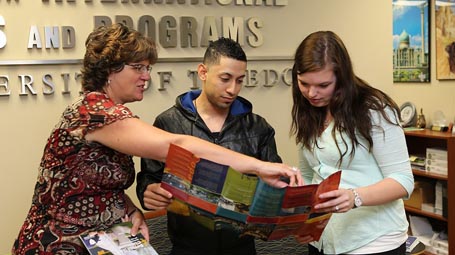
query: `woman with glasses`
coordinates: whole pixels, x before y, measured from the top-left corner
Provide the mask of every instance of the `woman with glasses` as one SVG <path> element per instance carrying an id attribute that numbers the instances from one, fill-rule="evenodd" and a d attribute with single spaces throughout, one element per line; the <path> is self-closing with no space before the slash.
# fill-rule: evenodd
<path id="1" fill-rule="evenodd" d="M 150 69 L 157 59 L 156 46 L 152 40 L 121 24 L 97 28 L 87 38 L 82 73 L 82 85 L 84 94 L 64 110 L 60 120 L 52 131 L 45 147 L 39 170 L 31 207 L 12 249 L 12 254 L 88 254 L 78 236 L 93 231 L 104 230 L 124 220 L 133 221 L 132 235 L 139 231 L 148 239 L 149 233 L 141 211 L 134 205 L 124 191 L 133 184 L 136 175 L 131 155 L 165 161 L 170 143 L 184 147 L 200 157 L 231 166 L 238 171 L 257 175 L 270 184 L 277 187 L 289 185 L 280 179 L 284 177 L 290 178 L 290 184 L 302 185 L 301 175 L 286 165 L 261 161 L 235 152 L 194 137 L 168 133 L 142 121 L 123 104 L 142 100 L 145 87 L 150 78 Z"/>

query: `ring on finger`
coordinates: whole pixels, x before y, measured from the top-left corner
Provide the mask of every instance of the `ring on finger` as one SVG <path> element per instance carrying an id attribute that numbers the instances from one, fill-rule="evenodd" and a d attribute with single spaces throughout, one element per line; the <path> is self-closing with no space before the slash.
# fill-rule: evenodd
<path id="1" fill-rule="evenodd" d="M 335 211 L 339 211 L 339 208 L 337 204 L 335 207 Z"/>

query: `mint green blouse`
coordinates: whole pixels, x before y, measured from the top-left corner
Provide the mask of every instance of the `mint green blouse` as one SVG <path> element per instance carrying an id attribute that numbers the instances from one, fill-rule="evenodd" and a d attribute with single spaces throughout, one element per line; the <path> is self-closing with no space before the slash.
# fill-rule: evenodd
<path id="1" fill-rule="evenodd" d="M 408 198 L 414 189 L 414 182 L 403 129 L 386 121 L 379 112 L 371 111 L 373 126 L 371 133 L 373 141 L 372 153 L 368 152 L 367 141 L 359 135 L 358 139 L 363 146 L 357 146 L 354 157 L 350 160 L 349 152 L 352 148 L 348 137 L 344 134 L 336 133 L 336 141 L 332 138 L 333 121 L 324 131 L 318 139 L 318 147 L 311 152 L 305 148 L 301 148 L 299 153 L 300 161 L 300 167 L 305 183 L 319 183 L 328 176 L 338 170 L 342 170 L 340 189 L 356 188 L 370 185 L 378 182 L 386 178 L 392 178 L 403 186 L 408 192 Z M 344 213 L 334 213 L 324 231 L 319 241 L 311 244 L 320 249 L 323 249 L 325 254 L 335 254 L 348 253 L 365 245 L 384 235 L 408 232 L 408 226 L 402 198 L 385 204 L 374 206 L 362 206 Z M 340 155 L 336 146 L 337 141 L 342 151 L 348 150 L 342 164 L 338 169 L 337 165 Z M 392 121 L 397 119 L 395 113 L 390 109 L 385 110 Z M 347 148 L 342 141 L 342 134 L 346 140 Z"/>

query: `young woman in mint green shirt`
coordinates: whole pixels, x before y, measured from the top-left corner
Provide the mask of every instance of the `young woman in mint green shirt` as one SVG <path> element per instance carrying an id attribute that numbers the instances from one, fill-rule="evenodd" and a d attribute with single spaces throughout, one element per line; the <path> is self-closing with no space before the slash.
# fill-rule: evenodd
<path id="1" fill-rule="evenodd" d="M 301 147 L 300 154 L 300 169 L 304 178 L 305 184 L 318 183 L 335 171 L 343 170 L 339 189 L 320 195 L 330 200 L 315 207 L 322 212 L 334 212 L 319 241 L 310 243 L 310 254 L 405 254 L 408 225 L 402 199 L 409 197 L 413 190 L 414 182 L 409 160 L 404 133 L 400 125 L 399 108 L 391 98 L 355 75 L 349 55 L 341 39 L 332 31 L 320 31 L 311 34 L 302 41 L 295 54 L 292 90 L 293 94 L 292 123 L 291 129 Z"/>

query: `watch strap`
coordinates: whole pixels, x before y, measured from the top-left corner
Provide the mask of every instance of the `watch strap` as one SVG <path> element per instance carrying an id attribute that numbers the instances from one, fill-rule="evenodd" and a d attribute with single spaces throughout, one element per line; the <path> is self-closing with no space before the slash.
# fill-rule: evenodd
<path id="1" fill-rule="evenodd" d="M 352 208 L 356 208 L 361 206 L 362 204 L 362 200 L 360 196 L 356 190 L 352 188 L 348 189 L 351 190 L 353 192 L 354 196 L 354 207 Z"/>

